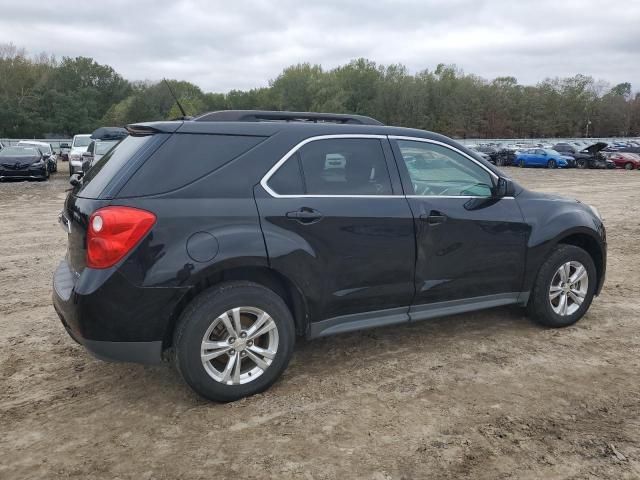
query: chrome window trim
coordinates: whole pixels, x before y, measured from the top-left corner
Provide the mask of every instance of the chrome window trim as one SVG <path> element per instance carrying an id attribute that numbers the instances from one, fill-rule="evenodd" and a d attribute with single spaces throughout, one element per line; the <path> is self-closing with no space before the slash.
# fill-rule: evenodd
<path id="1" fill-rule="evenodd" d="M 319 194 L 315 195 L 311 194 L 293 195 L 288 194 L 282 195 L 275 192 L 268 185 L 268 181 L 282 165 L 302 147 L 307 144 L 315 141 L 331 139 L 387 139 L 387 135 L 365 134 L 330 134 L 310 137 L 300 142 L 291 149 L 277 162 L 273 166 L 263 177 L 259 184 L 273 197 L 276 198 L 397 198 L 402 198 L 402 195 L 325 195 Z"/>
<path id="2" fill-rule="evenodd" d="M 302 147 L 307 144 L 314 141 L 330 139 L 380 139 L 418 141 L 440 145 L 450 149 L 462 155 L 477 164 L 484 169 L 493 177 L 497 180 L 499 177 L 493 172 L 473 158 L 458 149 L 447 144 L 439 141 L 416 137 L 372 134 L 331 134 L 310 137 L 300 142 L 293 147 L 279 160 L 270 168 L 260 181 L 260 184 L 269 195 L 274 198 L 365 198 L 369 199 L 378 198 L 386 199 L 393 198 L 397 199 L 412 198 L 456 198 L 460 199 L 483 198 L 489 198 L 482 196 L 408 195 L 401 194 L 387 195 L 341 195 L 319 194 L 303 194 L 299 195 L 291 194 L 279 194 L 270 188 L 268 184 L 269 179 L 275 174 L 280 167 Z M 502 199 L 514 199 L 514 197 L 502 197 Z"/>

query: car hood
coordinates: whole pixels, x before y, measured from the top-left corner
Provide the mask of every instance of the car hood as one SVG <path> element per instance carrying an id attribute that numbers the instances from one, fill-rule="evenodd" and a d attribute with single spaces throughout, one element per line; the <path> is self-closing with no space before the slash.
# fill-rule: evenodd
<path id="1" fill-rule="evenodd" d="M 74 153 L 80 153 L 80 154 L 88 150 L 88 146 L 84 146 L 86 147 L 74 147 L 69 150 L 69 154 Z"/>
<path id="2" fill-rule="evenodd" d="M 582 152 L 587 152 L 591 154 L 595 154 L 595 153 L 599 152 L 608 146 L 608 144 L 603 142 L 598 142 L 582 150 Z"/>
<path id="3" fill-rule="evenodd" d="M 34 156 L 0 156 L 0 164 L 4 167 L 10 167 L 8 168 L 14 167 L 17 163 L 18 165 L 31 164 L 40 161 L 41 157 L 36 155 Z"/>

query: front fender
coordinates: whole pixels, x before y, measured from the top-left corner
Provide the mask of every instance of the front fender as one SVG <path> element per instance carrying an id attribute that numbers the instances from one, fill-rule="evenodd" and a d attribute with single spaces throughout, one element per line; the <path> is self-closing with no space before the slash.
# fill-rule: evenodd
<path id="1" fill-rule="evenodd" d="M 604 276 L 604 270 L 606 263 L 606 235 L 604 226 L 601 220 L 596 217 L 587 206 L 578 201 L 549 196 L 544 196 L 525 191 L 518 199 L 526 223 L 530 225 L 530 234 L 527 244 L 527 250 L 525 272 L 523 283 L 523 291 L 527 292 L 531 291 L 535 279 L 542 264 L 557 245 L 566 241 L 567 243 L 586 242 L 590 245 L 596 245 L 599 250 L 600 260 L 594 258 L 595 263 L 601 263 L 598 267 L 600 275 L 597 293 L 600 290 Z"/>

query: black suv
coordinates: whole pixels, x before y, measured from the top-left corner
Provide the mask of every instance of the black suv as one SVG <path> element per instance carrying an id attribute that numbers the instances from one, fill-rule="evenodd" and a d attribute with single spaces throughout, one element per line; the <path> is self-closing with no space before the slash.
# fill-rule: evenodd
<path id="1" fill-rule="evenodd" d="M 526 306 L 533 319 L 550 327 L 566 327 L 581 318 L 603 286 L 606 264 L 605 228 L 596 209 L 574 200 L 527 191 L 467 148 L 446 137 L 425 131 L 385 126 L 369 117 L 285 112 L 231 111 L 207 114 L 194 120 L 129 125 L 129 136 L 97 162 L 70 191 L 59 219 L 68 235 L 68 252 L 54 274 L 54 306 L 69 334 L 100 359 L 149 363 L 172 360 L 192 389 L 211 400 L 228 401 L 266 390 L 287 367 L 297 335 L 311 338 L 384 325 L 399 324 L 509 304 Z"/>

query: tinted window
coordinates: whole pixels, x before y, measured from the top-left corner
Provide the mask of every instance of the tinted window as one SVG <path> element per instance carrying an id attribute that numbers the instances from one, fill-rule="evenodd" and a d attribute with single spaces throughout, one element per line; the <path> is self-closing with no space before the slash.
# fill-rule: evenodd
<path id="1" fill-rule="evenodd" d="M 493 183 L 491 175 L 482 167 L 475 162 L 451 149 L 443 146 L 423 142 L 398 140 L 398 144 L 408 172 L 414 191 L 413 195 L 436 196 L 491 196 Z"/>
<path id="2" fill-rule="evenodd" d="M 303 146 L 299 151 L 301 165 L 307 194 L 314 195 L 390 195 L 392 192 L 390 179 L 380 141 L 376 139 L 329 139 L 313 141 Z"/>
<path id="3" fill-rule="evenodd" d="M 221 167 L 244 153 L 262 141 L 265 137 L 222 135 L 188 134 L 174 134 L 139 168 L 118 195 L 120 197 L 149 195 L 162 193 L 177 189 L 186 185 Z"/>
<path id="4" fill-rule="evenodd" d="M 268 181 L 268 185 L 272 190 L 281 195 L 294 195 L 303 194 L 304 190 L 302 178 L 299 165 L 298 155 L 296 154 L 283 164 Z"/>
<path id="5" fill-rule="evenodd" d="M 78 196 L 90 198 L 98 198 L 104 189 L 115 175 L 119 172 L 132 157 L 148 143 L 150 143 L 153 136 L 146 136 L 138 137 L 130 136 L 125 139 L 114 149 L 104 156 L 91 167 L 82 177 L 83 183 L 77 194 Z"/>

